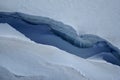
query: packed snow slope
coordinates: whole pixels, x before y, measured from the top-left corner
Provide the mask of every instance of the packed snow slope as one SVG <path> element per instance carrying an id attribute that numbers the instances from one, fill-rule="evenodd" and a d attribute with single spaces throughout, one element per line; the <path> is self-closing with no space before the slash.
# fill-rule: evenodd
<path id="1" fill-rule="evenodd" d="M 37 43 L 49 45 L 54 46 L 60 49 L 68 52 L 83 58 L 94 58 L 91 56 L 96 56 L 101 58 L 102 59 L 114 64 L 120 65 L 120 50 L 115 47 L 105 40 L 97 36 L 88 34 L 78 35 L 76 31 L 70 26 L 66 25 L 61 22 L 53 20 L 49 18 L 38 16 L 34 16 L 21 13 L 15 12 L 17 13 L 4 12 L 0 12 L 0 23 L 7 23 L 11 25 L 14 28 L 22 33 L 27 37 L 33 41 L 37 42 Z M 104 52 L 104 55 L 100 55 L 103 54 Z M 107 54 L 109 55 L 106 55 Z"/>
<path id="2" fill-rule="evenodd" d="M 120 24 L 120 0 L 11 0 L 0 0 L 0 11 L 1 11 L 20 12 L 35 15 L 49 17 L 55 19 L 53 20 L 61 21 L 69 25 L 70 25 L 75 28 L 76 31 L 81 34 L 85 33 L 90 34 L 95 34 L 102 37 L 107 40 L 109 40 L 113 44 L 118 47 L 120 47 L 120 27 L 119 28 Z"/>
<path id="3" fill-rule="evenodd" d="M 28 39 L 28 42 L 23 36 L 23 34 L 22 34 L 7 24 L 0 24 L 0 26 L 6 26 L 6 29 L 9 29 L 8 32 L 1 32 L 3 33 L 2 36 L 0 36 L 0 70 L 0 80 L 119 80 L 120 78 L 119 76 L 120 72 L 120 67 L 100 60 L 87 60 L 76 56 L 61 50 L 55 47 L 47 45 L 38 44 Z M 12 31 L 16 34 L 12 34 L 13 36 L 17 34 L 18 34 L 20 38 L 13 37 L 9 37 L 3 36 L 4 33 L 10 33 L 10 31 Z M 21 39 L 21 36 L 22 37 L 24 38 Z"/>

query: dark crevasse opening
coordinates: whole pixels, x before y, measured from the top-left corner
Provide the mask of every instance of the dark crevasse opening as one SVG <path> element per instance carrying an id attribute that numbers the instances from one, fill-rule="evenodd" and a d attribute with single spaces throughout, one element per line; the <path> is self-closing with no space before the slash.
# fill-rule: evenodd
<path id="1" fill-rule="evenodd" d="M 51 23 L 45 23 L 43 22 L 42 24 L 42 21 L 37 24 L 34 24 L 34 21 L 33 24 L 25 21 L 19 16 L 20 17 L 13 17 L 17 15 L 15 15 L 9 16 L 11 15 L 1 15 L 4 13 L 0 14 L 0 23 L 7 23 L 20 32 L 33 41 L 34 41 L 41 44 L 50 45 L 54 46 L 60 49 L 70 53 L 78 56 L 84 58 L 88 58 L 95 55 L 100 54 L 103 52 L 109 52 L 114 56 L 111 52 L 112 52 L 112 49 L 105 43 L 101 43 L 104 45 L 100 45 L 100 43 L 95 44 L 95 46 L 90 47 L 86 48 L 82 48 L 75 45 L 74 44 L 74 35 L 72 38 L 65 34 L 66 33 L 61 33 L 62 31 L 63 30 L 59 31 L 60 29 L 56 30 L 58 29 L 56 27 L 54 30 L 52 26 Z M 105 54 L 105 60 L 114 64 L 120 65 L 120 63 L 115 61 L 114 59 L 108 57 L 107 59 Z M 57 27 L 57 24 L 54 26 Z M 63 28 L 65 31 L 66 27 L 65 29 Z M 118 52 L 114 53 L 117 54 L 117 53 Z M 58 26 L 60 26 L 59 24 Z M 66 26 L 62 26 L 64 27 Z M 72 32 L 72 29 L 71 30 Z M 76 37 L 75 38 L 76 40 Z M 79 46 L 79 43 L 78 44 Z"/>

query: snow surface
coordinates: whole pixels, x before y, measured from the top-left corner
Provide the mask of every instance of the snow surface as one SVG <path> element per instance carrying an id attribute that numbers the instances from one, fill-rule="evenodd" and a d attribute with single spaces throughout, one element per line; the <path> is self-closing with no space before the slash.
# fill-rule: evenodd
<path id="1" fill-rule="evenodd" d="M 8 24 L 0 24 L 0 80 L 120 80 L 119 73 L 120 75 L 120 67 L 116 65 L 113 65 L 115 62 L 120 63 L 119 58 L 120 60 L 120 50 L 109 43 L 103 42 L 98 42 L 94 47 L 85 49 L 85 48 L 81 49 L 70 44 L 59 37 L 54 35 L 49 31 L 50 29 L 46 27 L 47 26 L 43 24 L 39 25 L 45 27 L 45 28 L 41 28 L 41 31 L 43 31 L 39 33 L 41 34 L 36 34 L 37 32 L 36 32 L 38 28 L 32 28 L 35 26 L 30 26 L 28 25 L 26 26 L 26 30 L 25 28 L 20 31 L 16 27 L 23 27 L 25 26 L 18 25 L 20 26 L 15 26 Z M 88 36 L 86 37 L 82 35 L 86 34 L 84 33 L 97 35 L 101 37 L 102 37 L 116 46 L 120 48 L 120 39 L 119 30 L 120 22 L 119 24 L 120 18 L 120 4 L 119 6 L 120 0 L 84 0 L 28 0 L 0 0 L 0 11 L 5 12 L 3 11 L 10 12 L 20 12 L 29 14 L 34 15 L 48 17 L 54 19 L 55 21 L 59 21 L 69 25 L 73 27 L 77 32 L 76 34 L 81 35 L 78 37 L 81 37 L 83 41 L 86 40 L 92 42 L 93 40 L 93 43 L 97 41 L 95 36 L 86 35 Z M 51 46 L 47 45 L 39 44 L 32 41 L 39 39 L 38 40 L 40 39 L 47 44 L 56 44 Z M 80 57 L 84 57 L 88 56 L 88 59 L 84 59 Z M 28 27 L 29 26 L 29 30 L 27 33 L 26 31 Z M 61 28 L 57 29 L 63 32 L 65 31 L 61 30 Z M 28 36 L 24 33 L 23 34 L 24 30 Z M 37 35 L 37 36 L 33 35 L 33 36 L 30 35 L 35 34 Z M 16 21 L 14 25 L 15 25 L 17 25 Z M 78 44 L 78 41 L 74 42 Z M 68 30 L 67 27 L 63 26 Z M 36 39 L 31 39 L 31 37 Z M 26 21 L 25 18 L 24 21 Z M 42 36 L 38 37 L 40 35 Z M 28 21 L 29 22 L 32 20 Z M 53 43 L 51 42 L 54 41 Z M 74 53 L 72 54 L 69 53 Z"/>
<path id="2" fill-rule="evenodd" d="M 1 36 L 0 39 L 0 67 L 1 65 L 0 70 L 0 78 L 4 80 L 12 79 L 15 80 L 34 80 L 32 79 L 41 80 L 75 80 L 73 79 L 78 80 L 119 80 L 120 78 L 119 76 L 120 72 L 120 67 L 106 62 L 105 61 L 101 61 L 93 60 L 94 61 L 84 59 L 71 54 L 61 50 L 55 47 L 51 46 L 34 43 L 32 41 L 28 41 L 17 38 L 11 37 L 13 38 Z M 3 25 L 5 26 L 9 26 L 5 24 Z M 2 25 L 0 25 L 1 27 L 3 24 Z M 9 33 L 9 30 L 8 31 Z M 6 76 L 8 77 L 5 77 Z"/>
<path id="3" fill-rule="evenodd" d="M 61 21 L 65 23 L 74 27 L 78 33 L 82 34 L 84 33 L 91 34 L 95 34 L 104 38 L 105 39 L 109 40 L 113 44 L 116 46 L 120 47 L 120 33 L 119 29 L 120 23 L 120 4 L 119 6 L 120 0 L 90 0 L 92 1 L 86 0 L 11 0 L 1 0 L 0 3 L 0 11 L 21 12 L 35 15 L 49 17 L 54 19 L 58 21 Z"/>

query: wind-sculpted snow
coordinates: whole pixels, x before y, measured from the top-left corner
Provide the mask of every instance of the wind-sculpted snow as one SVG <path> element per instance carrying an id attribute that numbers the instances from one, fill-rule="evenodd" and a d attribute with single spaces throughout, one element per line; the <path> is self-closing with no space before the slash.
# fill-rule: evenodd
<path id="1" fill-rule="evenodd" d="M 36 43 L 51 45 L 68 52 L 74 54 L 83 58 L 88 58 L 101 53 L 105 52 L 109 53 L 118 60 L 117 62 L 113 59 L 112 58 L 108 59 L 105 58 L 103 59 L 114 64 L 120 65 L 120 54 L 119 49 L 118 49 L 110 44 L 110 43 L 103 39 L 97 36 L 88 34 L 78 35 L 74 29 L 70 26 L 62 23 L 63 22 L 56 21 L 49 18 L 38 16 L 27 15 L 27 14 L 15 12 L 16 13 L 4 12 L 0 12 L 0 23 L 7 23 L 17 30 L 22 33 L 27 37 L 33 41 L 38 42 Z"/>

